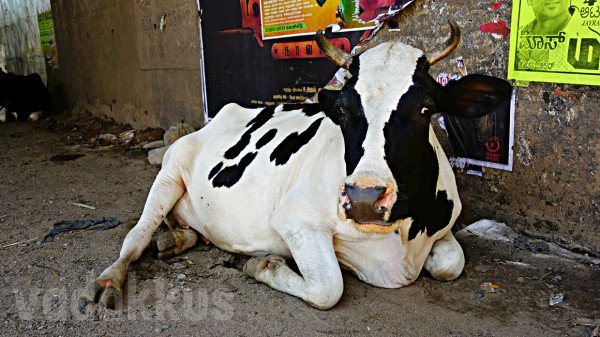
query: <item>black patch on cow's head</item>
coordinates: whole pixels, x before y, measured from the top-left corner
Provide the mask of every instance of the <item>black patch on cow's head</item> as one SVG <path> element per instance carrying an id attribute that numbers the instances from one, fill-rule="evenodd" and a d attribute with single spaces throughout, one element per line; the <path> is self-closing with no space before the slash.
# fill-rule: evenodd
<path id="1" fill-rule="evenodd" d="M 358 79 L 358 74 L 360 66 L 360 59 L 354 58 L 349 71 L 354 75 L 347 82 L 341 91 L 321 90 L 319 94 L 319 104 L 329 119 L 331 119 L 335 124 L 339 125 L 343 135 L 345 146 L 345 150 L 344 154 L 346 166 L 347 175 L 352 175 L 364 153 L 363 143 L 365 139 L 368 127 L 368 123 L 364 113 L 363 107 L 360 96 L 354 88 Z"/>
<path id="2" fill-rule="evenodd" d="M 409 231 L 409 240 L 415 238 L 418 233 L 426 229 L 429 237 L 443 228 L 449 223 L 452 213 L 454 202 L 448 199 L 445 191 L 436 192 L 439 172 L 439 164 L 434 150 L 429 141 L 430 116 L 436 110 L 435 97 L 438 92 L 437 83 L 432 83 L 433 79 L 428 73 L 429 65 L 424 57 L 418 61 L 413 78 L 413 84 L 401 98 L 396 108 L 392 113 L 384 128 L 384 135 L 386 142 L 384 148 L 386 161 L 393 175 L 398 187 L 397 200 L 391 210 L 390 221 L 412 217 L 413 222 Z"/>
<path id="3" fill-rule="evenodd" d="M 225 163 L 221 162 L 219 163 L 213 167 L 209 173 L 208 177 L 209 181 L 211 179 L 220 171 L 224 164 Z"/>
<path id="4" fill-rule="evenodd" d="M 254 160 L 258 153 L 256 152 L 250 152 L 245 155 L 241 159 L 239 163 L 234 165 L 223 168 L 214 178 L 212 183 L 214 188 L 221 187 L 230 187 L 236 184 L 241 178 L 245 170 L 250 164 Z"/>
<path id="5" fill-rule="evenodd" d="M 276 135 L 277 134 L 277 130 L 275 129 L 271 129 L 266 133 L 257 141 L 256 145 L 256 149 L 259 149 L 270 142 Z"/>
<path id="6" fill-rule="evenodd" d="M 288 162 L 288 161 L 293 154 L 297 152 L 313 138 L 317 132 L 323 118 L 320 118 L 315 121 L 305 130 L 299 134 L 295 132 L 287 136 L 273 151 L 270 156 L 270 161 L 275 163 L 275 165 L 283 165 Z"/>
<path id="7" fill-rule="evenodd" d="M 418 233 L 426 230 L 428 236 L 431 236 L 448 225 L 451 218 L 454 205 L 453 201 L 448 199 L 446 191 L 439 191 L 436 196 L 426 193 L 421 193 L 418 198 L 414 198 L 409 206 L 410 210 L 410 216 L 414 219 L 409 230 L 408 240 L 414 239 Z"/>

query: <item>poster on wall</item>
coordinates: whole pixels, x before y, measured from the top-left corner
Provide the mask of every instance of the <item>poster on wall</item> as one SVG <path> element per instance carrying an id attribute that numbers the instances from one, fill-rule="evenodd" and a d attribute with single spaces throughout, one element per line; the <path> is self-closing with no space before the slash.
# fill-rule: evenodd
<path id="1" fill-rule="evenodd" d="M 448 159 L 452 166 L 477 175 L 482 175 L 483 171 L 479 167 L 484 167 L 512 171 L 513 159 L 515 96 L 515 92 L 513 91 L 510 104 L 498 108 L 492 113 L 480 118 L 465 119 L 452 116 L 444 115 L 441 123 L 447 132 L 449 141 L 453 156 Z"/>
<path id="2" fill-rule="evenodd" d="M 412 1 L 406 0 L 205 0 L 200 2 L 203 55 L 204 103 L 206 117 L 209 122 L 226 103 L 234 102 L 246 107 L 255 107 L 283 103 L 301 102 L 313 96 L 331 80 L 338 68 L 321 54 L 315 42 L 315 31 L 324 30 L 328 39 L 342 49 L 349 51 L 371 32 L 380 22 L 396 13 Z"/>
<path id="3" fill-rule="evenodd" d="M 560 0 L 552 1 L 530 0 L 514 0 L 513 5 L 511 29 L 508 78 L 523 81 L 549 82 L 594 85 L 600 85 L 600 0 Z"/>
<path id="4" fill-rule="evenodd" d="M 57 50 L 54 39 L 54 26 L 52 16 L 52 12 L 53 11 L 49 10 L 38 14 L 37 18 L 40 37 L 40 41 L 42 52 L 45 58 L 50 69 L 58 69 Z"/>

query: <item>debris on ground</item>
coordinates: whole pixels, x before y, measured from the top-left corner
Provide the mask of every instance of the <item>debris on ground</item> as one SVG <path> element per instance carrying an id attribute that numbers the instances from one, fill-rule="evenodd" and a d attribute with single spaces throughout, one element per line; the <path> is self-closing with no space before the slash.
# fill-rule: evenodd
<path id="1" fill-rule="evenodd" d="M 0 249 L 2 249 L 14 246 L 21 244 L 22 244 L 34 241 L 40 238 L 38 237 L 37 237 L 30 239 L 21 241 L 8 244 L 7 244 L 0 246 Z"/>
<path id="2" fill-rule="evenodd" d="M 150 142 L 143 145 L 143 149 L 147 150 L 151 150 L 165 146 L 164 145 L 164 141 L 162 140 L 158 140 L 156 141 Z"/>
<path id="3" fill-rule="evenodd" d="M 135 130 L 131 130 L 120 133 L 118 136 L 119 143 L 123 145 L 128 146 L 132 144 L 135 136 Z"/>
<path id="4" fill-rule="evenodd" d="M 500 241 L 512 242 L 519 236 L 512 229 L 505 224 L 491 220 L 484 219 L 476 222 L 466 227 L 454 234 L 458 237 L 467 235 L 471 234 L 481 238 L 489 240 Z"/>
<path id="5" fill-rule="evenodd" d="M 104 146 L 108 146 L 115 145 L 119 143 L 119 141 L 118 137 L 113 134 L 101 134 L 93 139 L 92 138 L 92 142 L 97 145 Z"/>
<path id="6" fill-rule="evenodd" d="M 480 290 L 483 291 L 487 291 L 491 293 L 496 293 L 496 289 L 500 288 L 499 287 L 499 285 L 489 282 L 485 282 L 480 284 Z"/>
<path id="7" fill-rule="evenodd" d="M 80 229 L 97 230 L 107 230 L 118 226 L 121 222 L 115 218 L 109 217 L 102 217 L 97 219 L 87 220 L 83 220 L 61 221 L 57 222 L 53 225 L 53 229 L 42 239 L 42 243 L 53 242 L 54 237 L 62 233 Z"/>
<path id="8" fill-rule="evenodd" d="M 178 139 L 188 134 L 192 133 L 196 131 L 193 127 L 185 123 L 179 123 L 169 128 L 164 134 L 162 143 L 161 147 L 152 148 L 148 153 L 148 160 L 150 164 L 157 165 L 161 165 L 164 156 L 169 146 L 175 142 Z M 148 149 L 152 146 L 157 146 L 160 144 L 157 140 L 154 144 L 150 145 L 151 143 L 144 145 L 144 149 Z"/>
<path id="9" fill-rule="evenodd" d="M 69 204 L 80 207 L 89 209 L 93 210 L 97 209 L 93 206 L 92 206 L 85 204 L 79 203 L 69 202 Z"/>
<path id="10" fill-rule="evenodd" d="M 560 293 L 556 294 L 550 295 L 547 302 L 549 306 L 553 306 L 562 302 L 566 300 L 567 298 L 567 293 Z"/>
<path id="11" fill-rule="evenodd" d="M 168 146 L 174 143 L 178 139 L 188 134 L 192 133 L 196 131 L 193 127 L 185 123 L 178 123 L 169 128 L 165 133 L 163 137 L 164 145 Z"/>
<path id="12" fill-rule="evenodd" d="M 599 323 L 592 332 L 591 337 L 600 337 L 600 323 Z"/>

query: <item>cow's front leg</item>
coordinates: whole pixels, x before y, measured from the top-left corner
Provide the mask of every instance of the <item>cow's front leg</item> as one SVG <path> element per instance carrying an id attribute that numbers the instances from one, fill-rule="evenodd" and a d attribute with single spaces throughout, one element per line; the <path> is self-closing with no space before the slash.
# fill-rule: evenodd
<path id="1" fill-rule="evenodd" d="M 320 233 L 313 229 L 308 228 L 292 231 L 284 231 L 283 236 L 302 275 L 299 275 L 288 267 L 284 259 L 277 256 L 269 256 L 262 258 L 251 258 L 243 268 L 246 274 L 269 285 L 273 288 L 301 298 L 312 306 L 322 310 L 329 309 L 337 303 L 343 292 L 343 281 L 341 271 L 334 252 L 331 233 Z"/>
<path id="2" fill-rule="evenodd" d="M 424 268 L 436 279 L 444 281 L 450 281 L 456 279 L 463 271 L 465 260 L 462 248 L 451 232 L 449 232 L 439 240 L 434 243 L 429 255 L 425 261 Z"/>

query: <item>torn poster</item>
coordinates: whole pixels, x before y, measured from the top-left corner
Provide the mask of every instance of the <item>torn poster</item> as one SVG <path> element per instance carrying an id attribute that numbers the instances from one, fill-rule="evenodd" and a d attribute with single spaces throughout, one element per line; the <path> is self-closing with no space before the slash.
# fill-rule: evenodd
<path id="1" fill-rule="evenodd" d="M 577 84 L 600 85 L 600 0 L 558 0 L 554 1 L 530 0 L 515 0 L 513 4 L 511 30 L 508 78 L 524 81 L 551 82 Z"/>
<path id="2" fill-rule="evenodd" d="M 444 115 L 442 124 L 448 135 L 452 156 L 448 159 L 453 167 L 464 169 L 471 165 L 475 165 L 490 168 L 512 171 L 513 159 L 514 124 L 515 102 L 515 92 L 513 91 L 510 104 L 504 106 L 497 109 L 492 113 L 480 118 L 467 119 Z"/>

